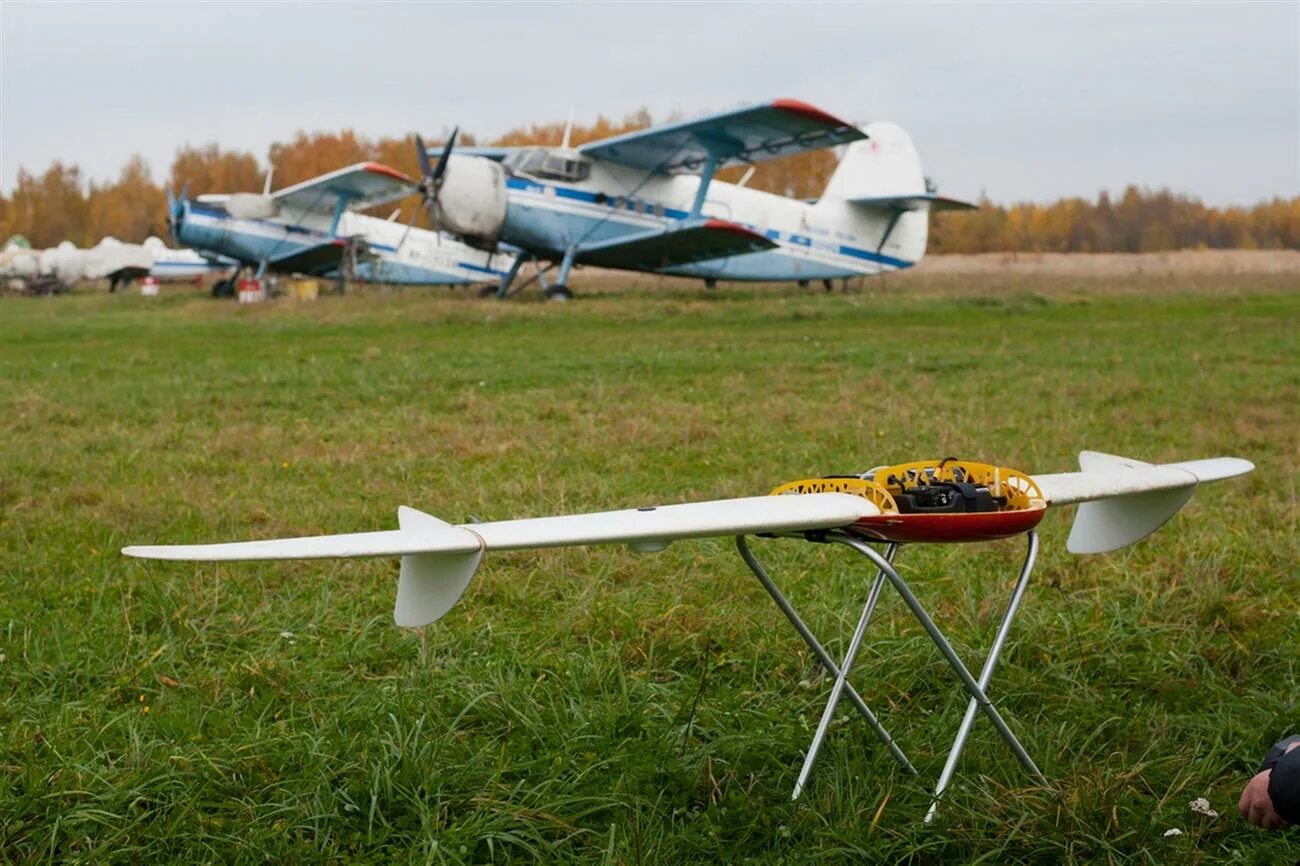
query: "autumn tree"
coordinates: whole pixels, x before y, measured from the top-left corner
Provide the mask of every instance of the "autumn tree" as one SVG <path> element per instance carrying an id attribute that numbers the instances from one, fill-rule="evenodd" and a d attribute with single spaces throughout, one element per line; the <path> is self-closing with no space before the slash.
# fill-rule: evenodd
<path id="1" fill-rule="evenodd" d="M 215 142 L 198 147 L 186 145 L 178 150 L 169 174 L 173 191 L 178 195 L 186 188 L 191 196 L 207 193 L 254 192 L 261 190 L 264 178 L 263 172 L 254 156 L 248 152 L 224 151 Z"/>
<path id="2" fill-rule="evenodd" d="M 141 156 L 135 155 L 130 160 L 116 183 L 103 186 L 91 185 L 88 200 L 87 237 L 91 241 L 108 236 L 131 241 L 141 240 L 151 235 L 163 236 L 166 229 L 165 194 L 153 181 L 148 167 Z"/>

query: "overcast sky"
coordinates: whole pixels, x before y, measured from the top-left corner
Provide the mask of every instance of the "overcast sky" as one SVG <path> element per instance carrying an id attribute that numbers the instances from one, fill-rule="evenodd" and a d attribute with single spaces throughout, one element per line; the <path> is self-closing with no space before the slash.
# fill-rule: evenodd
<path id="1" fill-rule="evenodd" d="M 20 166 L 40 172 L 55 158 L 75 163 L 94 180 L 114 178 L 131 153 L 142 153 L 162 179 L 178 145 L 213 141 L 265 157 L 269 144 L 305 130 L 354 129 L 374 137 L 420 131 L 433 136 L 456 123 L 486 139 L 520 124 L 564 118 L 573 105 L 580 121 L 626 114 L 644 105 L 658 118 L 674 110 L 690 115 L 783 96 L 801 98 L 850 120 L 892 119 L 911 131 L 927 170 L 949 195 L 974 196 L 985 190 L 994 201 L 1041 200 L 1120 189 L 1131 182 L 1189 192 L 1213 204 L 1247 204 L 1273 196 L 1300 196 L 1300 3 L 1159 4 L 608 4 L 256 3 L 84 4 L 0 1 L 0 188 L 11 191 Z"/>

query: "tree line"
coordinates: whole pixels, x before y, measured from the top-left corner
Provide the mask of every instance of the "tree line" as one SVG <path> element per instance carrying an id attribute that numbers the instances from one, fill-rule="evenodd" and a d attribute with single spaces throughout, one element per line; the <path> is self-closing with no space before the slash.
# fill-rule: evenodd
<path id="1" fill-rule="evenodd" d="M 180 147 L 164 180 L 155 181 L 147 163 L 139 155 L 131 158 L 114 182 L 87 182 L 76 165 L 54 160 L 40 175 L 21 168 L 12 194 L 0 197 L 0 240 L 22 233 L 35 248 L 52 246 L 66 239 L 86 247 L 107 236 L 137 243 L 149 235 L 168 236 L 164 186 L 194 195 L 210 192 L 261 192 L 269 167 L 275 190 L 356 162 L 376 160 L 416 177 L 419 172 L 413 137 L 373 139 L 345 129 L 337 133 L 297 133 L 292 139 L 272 144 L 265 166 L 252 153 L 223 149 L 215 143 Z M 1074 197 L 1047 204 L 1029 203 L 1001 205 L 982 199 L 979 211 L 941 213 L 932 221 L 931 253 L 1030 252 L 1144 252 L 1196 248 L 1300 248 L 1300 198 L 1279 198 L 1250 207 L 1209 207 L 1192 196 L 1131 185 L 1115 200 L 1103 190 L 1094 201 Z M 824 188 L 838 160 L 833 151 L 823 150 L 759 164 L 748 186 L 799 198 L 815 198 Z M 653 118 L 643 109 L 618 121 L 600 117 L 591 125 L 574 125 L 570 142 L 574 145 L 649 126 Z M 560 143 L 565 123 L 555 122 L 514 128 L 488 144 L 505 146 Z M 402 203 L 398 217 L 428 227 L 427 218 L 414 199 Z M 736 181 L 745 170 L 735 167 L 718 173 L 721 180 Z M 457 141 L 466 146 L 478 143 L 472 134 L 462 134 Z"/>

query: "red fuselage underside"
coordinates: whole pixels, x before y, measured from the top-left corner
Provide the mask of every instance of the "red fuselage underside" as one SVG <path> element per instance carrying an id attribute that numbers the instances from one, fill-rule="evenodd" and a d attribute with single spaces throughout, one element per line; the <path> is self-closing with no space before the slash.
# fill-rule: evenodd
<path id="1" fill-rule="evenodd" d="M 954 543 L 987 541 L 1010 537 L 1032 530 L 1043 518 L 1046 508 L 998 512 L 925 514 L 885 514 L 862 518 L 844 530 L 849 533 L 862 536 L 874 541 L 906 543 Z"/>

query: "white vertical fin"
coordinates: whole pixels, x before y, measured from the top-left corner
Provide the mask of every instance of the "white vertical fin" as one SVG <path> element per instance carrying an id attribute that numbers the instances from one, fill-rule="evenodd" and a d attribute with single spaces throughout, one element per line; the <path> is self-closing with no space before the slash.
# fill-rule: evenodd
<path id="1" fill-rule="evenodd" d="M 468 553 L 418 553 L 402 555 L 395 611 L 395 624 L 405 627 L 418 627 L 427 625 L 443 617 L 464 594 L 483 556 L 482 539 L 479 549 Z M 398 511 L 400 531 L 434 535 L 450 533 L 473 534 L 470 530 L 452 526 L 444 521 L 415 509 L 403 506 Z"/>

